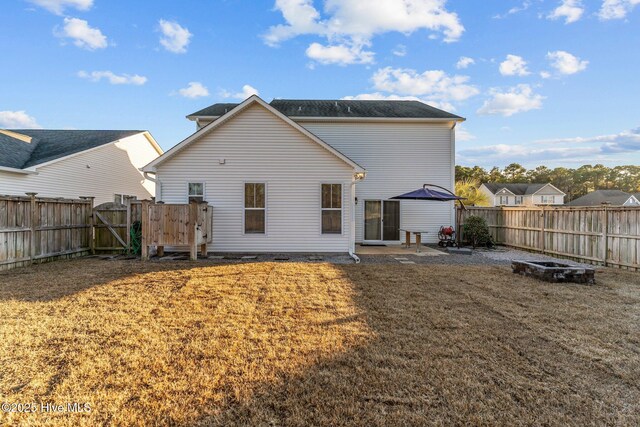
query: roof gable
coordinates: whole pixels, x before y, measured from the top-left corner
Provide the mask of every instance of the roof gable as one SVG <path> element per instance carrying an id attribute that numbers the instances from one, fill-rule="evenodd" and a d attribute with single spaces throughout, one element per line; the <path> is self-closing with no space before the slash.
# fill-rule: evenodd
<path id="1" fill-rule="evenodd" d="M 418 119 L 465 120 L 461 117 L 418 101 L 384 100 L 312 100 L 274 99 L 268 104 L 288 117 L 305 118 L 350 118 L 355 119 L 359 118 L 366 119 L 384 118 L 395 119 Z M 219 103 L 204 108 L 187 116 L 188 118 L 203 117 L 213 117 L 222 116 L 241 104 L 225 103 Z"/>
<path id="2" fill-rule="evenodd" d="M 4 166 L 19 169 L 29 168 L 110 143 L 129 136 L 144 132 L 140 130 L 57 130 L 35 129 L 19 129 L 8 131 L 32 138 L 31 143 L 0 133 L 0 166 Z"/>
<path id="3" fill-rule="evenodd" d="M 156 166 L 164 162 L 203 136 L 213 131 L 227 122 L 231 120 L 247 108 L 252 105 L 258 104 L 277 117 L 307 137 L 313 142 L 318 144 L 359 172 L 364 172 L 365 169 L 318 137 L 283 114 L 268 104 L 256 95 L 253 95 L 235 107 L 226 114 L 220 117 L 203 127 L 187 138 L 141 169 L 148 172 L 153 172 Z"/>

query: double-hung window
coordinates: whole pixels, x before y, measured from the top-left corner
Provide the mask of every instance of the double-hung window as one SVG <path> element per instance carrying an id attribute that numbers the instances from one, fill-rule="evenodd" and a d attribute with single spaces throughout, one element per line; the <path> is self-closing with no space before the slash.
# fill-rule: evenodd
<path id="1" fill-rule="evenodd" d="M 321 184 L 321 206 L 322 228 L 322 234 L 342 234 L 342 184 Z"/>
<path id="2" fill-rule="evenodd" d="M 502 205 L 508 205 L 508 196 L 499 196 L 499 204 Z"/>
<path id="3" fill-rule="evenodd" d="M 265 183 L 245 183 L 244 188 L 244 232 L 247 234 L 265 234 L 266 216 L 266 187 Z"/>
<path id="4" fill-rule="evenodd" d="M 188 201 L 190 202 L 194 201 L 199 202 L 204 202 L 204 183 L 200 182 L 189 182 L 188 185 Z"/>
<path id="5" fill-rule="evenodd" d="M 515 196 L 515 205 L 522 205 L 523 203 L 523 196 Z"/>
<path id="6" fill-rule="evenodd" d="M 541 203 L 546 204 L 554 203 L 555 201 L 555 196 L 547 196 L 543 195 L 542 197 L 541 195 Z"/>

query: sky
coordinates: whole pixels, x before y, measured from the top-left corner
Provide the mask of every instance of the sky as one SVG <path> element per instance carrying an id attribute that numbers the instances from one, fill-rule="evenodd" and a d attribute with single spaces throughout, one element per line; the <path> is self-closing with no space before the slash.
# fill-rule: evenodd
<path id="1" fill-rule="evenodd" d="M 156 0 L 152 2 L 113 0 L 3 0 L 3 18 L 0 34 L 0 127 L 66 129 L 148 129 L 166 151 L 196 130 L 184 116 L 217 102 L 238 102 L 254 93 L 268 101 L 277 98 L 320 99 L 416 99 L 467 118 L 457 131 L 457 164 L 503 167 L 515 161 L 529 168 L 539 165 L 572 167 L 600 163 L 610 166 L 640 163 L 640 0 L 360 0 L 218 0 Z"/>

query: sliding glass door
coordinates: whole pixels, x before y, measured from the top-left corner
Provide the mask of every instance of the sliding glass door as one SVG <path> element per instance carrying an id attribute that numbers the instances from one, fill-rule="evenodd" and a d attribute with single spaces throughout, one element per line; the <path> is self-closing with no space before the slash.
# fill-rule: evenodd
<path id="1" fill-rule="evenodd" d="M 400 217 L 400 202 L 389 200 L 384 201 L 380 200 L 365 200 L 364 213 L 364 241 L 395 241 L 399 240 Z"/>

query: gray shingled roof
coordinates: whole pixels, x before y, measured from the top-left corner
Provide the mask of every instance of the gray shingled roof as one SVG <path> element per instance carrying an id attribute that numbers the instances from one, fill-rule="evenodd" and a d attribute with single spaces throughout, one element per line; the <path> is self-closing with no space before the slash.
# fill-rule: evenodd
<path id="1" fill-rule="evenodd" d="M 622 206 L 631 196 L 631 194 L 618 190 L 596 190 L 565 204 L 569 206 L 598 206 L 604 203 L 610 204 L 614 206 Z"/>
<path id="2" fill-rule="evenodd" d="M 505 188 L 511 192 L 516 195 L 528 195 L 533 194 L 538 191 L 547 184 L 539 184 L 517 183 L 484 183 L 485 187 L 494 194 L 495 194 L 502 189 Z"/>
<path id="3" fill-rule="evenodd" d="M 319 117 L 362 118 L 422 118 L 445 119 L 463 119 L 458 116 L 417 101 L 371 100 L 309 100 L 275 99 L 270 104 L 273 108 L 290 117 Z M 186 117 L 201 116 L 221 116 L 239 104 L 222 103 L 212 105 L 191 114 Z"/>
<path id="4" fill-rule="evenodd" d="M 33 137 L 30 143 L 19 140 L 0 133 L 0 166 L 22 169 L 26 168 L 103 145 L 145 131 L 139 130 L 56 130 L 34 129 L 13 129 L 9 131 Z"/>

